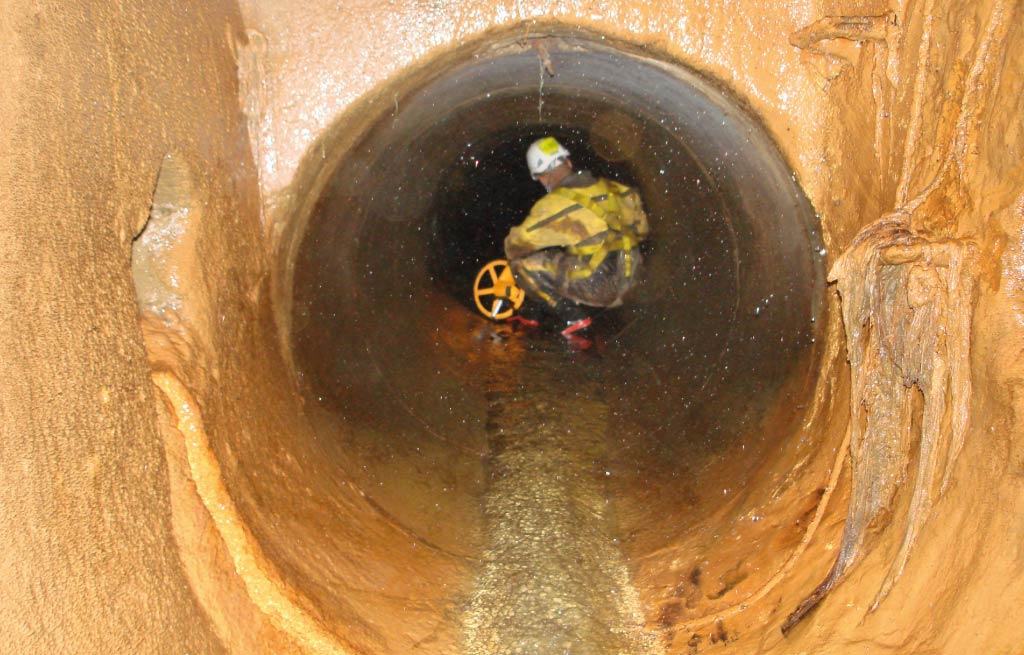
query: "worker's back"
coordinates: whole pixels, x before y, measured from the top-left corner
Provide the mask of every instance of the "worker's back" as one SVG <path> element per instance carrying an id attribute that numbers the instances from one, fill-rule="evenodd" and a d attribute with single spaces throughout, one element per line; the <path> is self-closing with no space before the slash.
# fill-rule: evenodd
<path id="1" fill-rule="evenodd" d="M 562 184 L 537 201 L 522 224 L 512 229 L 505 241 L 505 252 L 509 259 L 516 259 L 545 248 L 557 247 L 572 248 L 610 230 L 620 231 L 626 228 L 641 241 L 648 234 L 648 224 L 638 195 L 635 189 L 607 179 L 597 179 L 588 172 L 580 172 L 565 179 Z"/>

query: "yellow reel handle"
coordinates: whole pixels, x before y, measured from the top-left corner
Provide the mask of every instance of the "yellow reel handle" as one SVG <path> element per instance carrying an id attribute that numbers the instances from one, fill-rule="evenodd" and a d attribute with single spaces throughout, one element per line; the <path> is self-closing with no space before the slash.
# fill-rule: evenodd
<path id="1" fill-rule="evenodd" d="M 503 259 L 498 259 L 487 263 L 477 275 L 473 285 L 474 301 L 479 311 L 485 316 L 497 321 L 502 321 L 511 317 L 517 309 L 521 307 L 525 298 L 525 292 L 517 286 L 508 261 Z"/>

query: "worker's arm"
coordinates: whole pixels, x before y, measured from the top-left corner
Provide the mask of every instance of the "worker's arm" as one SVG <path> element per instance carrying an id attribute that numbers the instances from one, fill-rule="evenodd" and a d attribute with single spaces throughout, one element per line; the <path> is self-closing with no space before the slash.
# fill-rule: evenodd
<path id="1" fill-rule="evenodd" d="M 523 223 L 511 229 L 504 243 L 506 257 L 511 260 L 522 258 L 545 248 L 570 246 L 579 242 L 581 238 L 586 236 L 586 232 L 581 230 L 577 222 L 572 215 L 580 207 L 565 199 L 549 194 L 536 203 Z"/>

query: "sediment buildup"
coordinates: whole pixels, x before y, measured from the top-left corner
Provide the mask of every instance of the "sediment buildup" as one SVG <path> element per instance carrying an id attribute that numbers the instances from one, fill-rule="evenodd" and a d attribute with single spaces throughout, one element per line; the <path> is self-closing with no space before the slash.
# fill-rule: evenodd
<path id="1" fill-rule="evenodd" d="M 7 76 L 0 99 L 0 380 L 0 651 L 255 653 L 707 653 L 1010 653 L 1019 649 L 1022 559 L 1014 547 L 1022 526 L 1020 367 L 1024 215 L 1022 11 L 1015 0 L 907 3 L 561 3 L 509 2 L 354 4 L 244 0 L 212 3 L 11 3 L 0 21 L 0 52 Z M 564 348 L 557 337 L 494 324 L 475 314 L 467 285 L 541 191 L 521 166 L 526 144 L 549 132 L 569 145 L 576 164 L 638 187 L 653 226 L 644 282 L 627 307 L 596 316 L 596 347 L 583 353 Z"/>

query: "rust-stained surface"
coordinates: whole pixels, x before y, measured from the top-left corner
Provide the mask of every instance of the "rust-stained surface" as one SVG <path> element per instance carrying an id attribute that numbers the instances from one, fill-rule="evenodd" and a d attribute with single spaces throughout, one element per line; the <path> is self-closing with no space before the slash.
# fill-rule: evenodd
<path id="1" fill-rule="evenodd" d="M 246 0 L 185 7 L 179 3 L 8 3 L 0 20 L 0 54 L 6 73 L 0 100 L 0 422 L 0 638 L 15 652 L 463 652 L 466 620 L 486 549 L 510 537 L 478 514 L 487 503 L 486 440 L 454 454 L 443 439 L 388 441 L 389 434 L 329 436 L 342 422 L 296 390 L 287 344 L 287 277 L 321 183 L 352 145 L 410 91 L 496 35 L 505 40 L 580 26 L 624 48 L 678 61 L 721 83 L 764 123 L 820 217 L 823 237 L 840 282 L 846 313 L 832 287 L 818 380 L 780 380 L 779 399 L 747 434 L 708 458 L 633 458 L 632 450 L 611 451 L 603 493 L 611 509 L 595 534 L 615 534 L 624 567 L 642 619 L 629 615 L 632 645 L 657 652 L 805 653 L 1012 652 L 1020 646 L 1023 560 L 1014 546 L 1024 528 L 1019 385 L 1024 309 L 1023 10 L 1018 0 L 773 2 L 353 2 Z M 189 218 L 146 236 L 154 195 L 168 155 L 190 179 L 173 201 Z M 897 216 L 913 247 L 886 251 L 863 267 L 854 236 L 887 214 Z M 476 327 L 455 308 L 435 314 L 448 330 L 432 345 L 472 354 Z M 783 636 L 782 621 L 824 579 L 838 556 L 847 566 L 819 605 Z M 895 328 L 865 346 L 854 319 Z M 133 240 L 136 256 L 159 255 L 154 268 L 132 274 Z M 853 461 L 844 455 L 850 417 L 865 422 L 851 431 Z M 538 48 L 538 81 L 548 74 L 545 52 Z M 158 236 L 167 247 L 144 250 Z"/>
<path id="2" fill-rule="evenodd" d="M 235 114 L 235 76 L 224 34 L 243 29 L 238 10 L 226 4 L 193 14 L 172 3 L 109 3 L 5 2 L 0 21 L 0 56 L 5 69 L 0 106 L 0 298 L 0 542 L 0 639 L 4 652 L 120 651 L 221 653 L 227 651 L 193 593 L 180 563 L 172 529 L 168 478 L 137 321 L 130 266 L 131 242 L 147 217 L 160 161 L 175 149 L 191 169 L 211 171 L 200 191 L 210 221 L 228 226 L 255 209 L 255 190 L 245 171 L 251 171 Z M 242 278 L 259 263 L 237 262 Z M 210 283 L 223 290 L 224 278 Z"/>

